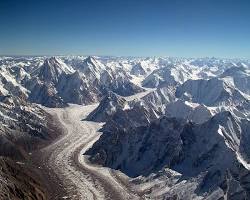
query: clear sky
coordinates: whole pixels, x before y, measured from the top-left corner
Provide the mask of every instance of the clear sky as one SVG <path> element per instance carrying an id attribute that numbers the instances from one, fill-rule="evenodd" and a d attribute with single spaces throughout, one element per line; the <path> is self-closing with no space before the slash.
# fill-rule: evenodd
<path id="1" fill-rule="evenodd" d="M 250 0 L 0 0 L 0 55 L 47 55 L 70 54 L 92 55 L 157 56 L 205 57 L 203 56 L 250 58 Z"/>

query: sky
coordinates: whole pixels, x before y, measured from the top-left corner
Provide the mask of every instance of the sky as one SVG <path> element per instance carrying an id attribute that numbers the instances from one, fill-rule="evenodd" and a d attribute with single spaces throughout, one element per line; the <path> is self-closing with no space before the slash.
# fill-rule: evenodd
<path id="1" fill-rule="evenodd" d="M 191 57 L 250 58 L 250 0 L 0 0 L 0 55 L 99 55 L 122 56 L 166 56 Z"/>

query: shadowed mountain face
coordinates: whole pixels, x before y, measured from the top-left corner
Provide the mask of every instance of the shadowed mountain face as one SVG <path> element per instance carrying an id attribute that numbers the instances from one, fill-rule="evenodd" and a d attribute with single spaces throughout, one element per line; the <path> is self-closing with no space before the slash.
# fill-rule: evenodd
<path id="1" fill-rule="evenodd" d="M 96 155 L 106 158 L 97 162 L 102 162 L 107 166 L 120 169 L 132 176 L 137 176 L 141 174 L 146 175 L 160 169 L 165 166 L 176 169 L 180 172 L 188 176 L 193 176 L 207 168 L 211 163 L 220 168 L 219 164 L 224 154 L 230 154 L 230 159 L 234 158 L 236 162 L 236 152 L 246 155 L 247 151 L 243 150 L 239 142 L 241 138 L 249 138 L 249 133 L 246 129 L 250 125 L 249 121 L 239 122 L 232 116 L 230 112 L 223 112 L 216 115 L 206 122 L 202 124 L 196 124 L 190 123 L 173 118 L 163 117 L 150 123 L 146 126 L 126 130 L 122 129 L 112 132 L 104 132 L 100 141 L 103 142 L 97 142 L 88 153 Z M 106 145 L 111 142 L 114 145 Z M 239 127 L 244 131 L 240 132 Z M 230 166 L 229 162 L 226 167 Z M 95 159 L 94 155 L 91 159 Z M 224 132 L 221 134 L 221 129 Z M 226 164 L 223 161 L 222 165 Z"/>
<path id="2" fill-rule="evenodd" d="M 249 198 L 248 184 L 250 180 L 246 179 L 245 175 L 250 173 L 244 168 L 244 164 L 237 158 L 242 155 L 247 161 L 249 158 L 248 153 L 248 149 L 244 144 L 245 138 L 249 138 L 249 131 L 250 122 L 246 120 L 239 121 L 229 112 L 223 112 L 216 115 L 206 122 L 199 125 L 178 120 L 174 118 L 163 117 L 144 126 L 127 130 L 121 129 L 110 132 L 105 132 L 101 137 L 86 154 L 91 155 L 90 160 L 108 167 L 120 170 L 129 176 L 134 177 L 142 175 L 146 177 L 152 173 L 156 173 L 163 168 L 169 168 L 181 174 L 181 179 L 193 180 L 194 184 L 198 184 L 196 192 L 202 194 L 220 189 L 225 192 L 231 182 L 235 181 L 238 186 L 232 190 L 233 193 L 241 196 L 241 198 Z M 239 187 L 241 192 L 237 194 Z"/>

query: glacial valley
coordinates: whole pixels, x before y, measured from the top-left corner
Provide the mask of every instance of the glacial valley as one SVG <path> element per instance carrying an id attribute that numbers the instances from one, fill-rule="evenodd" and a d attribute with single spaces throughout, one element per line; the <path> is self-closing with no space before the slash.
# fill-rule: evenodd
<path id="1" fill-rule="evenodd" d="M 15 57 L 1 56 L 0 61 L 0 183 L 0 199 L 94 199 L 197 199 L 250 199 L 250 61 L 238 59 L 151 57 L 69 56 L 35 56 Z"/>

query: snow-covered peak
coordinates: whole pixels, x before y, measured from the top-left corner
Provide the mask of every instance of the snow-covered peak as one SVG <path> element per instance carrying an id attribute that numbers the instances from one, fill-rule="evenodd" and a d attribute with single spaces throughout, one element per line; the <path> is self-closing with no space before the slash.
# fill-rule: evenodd
<path id="1" fill-rule="evenodd" d="M 69 74 L 74 72 L 74 70 L 70 67 L 65 64 L 61 59 L 54 57 L 49 58 L 45 59 L 43 65 L 42 65 L 37 69 L 35 70 L 33 74 L 38 76 L 42 81 L 49 82 L 57 82 L 59 78 L 59 77 L 62 73 Z"/>
<path id="2" fill-rule="evenodd" d="M 208 106 L 219 105 L 237 105 L 237 104 L 246 100 L 246 97 L 239 91 L 238 91 L 230 81 L 222 80 L 224 79 L 212 78 L 214 79 L 206 80 L 201 79 L 197 80 L 189 80 L 177 87 L 176 94 L 177 97 L 186 100 L 196 103 L 200 103 L 204 104 Z"/>
<path id="3" fill-rule="evenodd" d="M 44 61 L 44 65 L 50 66 L 51 67 L 58 68 L 58 70 L 62 70 L 60 71 L 67 73 L 65 74 L 73 73 L 74 71 L 74 69 L 64 63 L 60 58 L 56 57 L 53 57 L 49 58 Z"/>
<path id="4" fill-rule="evenodd" d="M 248 68 L 245 66 L 239 66 L 241 67 L 235 66 L 237 67 L 232 67 L 226 70 L 225 71 L 220 77 L 224 79 L 229 81 L 235 85 L 238 89 L 247 94 L 250 95 L 250 68 Z"/>
<path id="5" fill-rule="evenodd" d="M 105 66 L 99 61 L 93 57 L 91 56 L 88 57 L 80 64 L 78 69 L 85 74 L 94 73 L 98 75 L 102 72 L 101 71 L 105 69 Z"/>
<path id="6" fill-rule="evenodd" d="M 29 91 L 19 83 L 17 81 L 16 77 L 11 73 L 9 68 L 3 67 L 1 68 L 0 69 L 0 93 L 3 95 L 13 95 L 22 99 L 26 99 L 28 97 Z"/>

